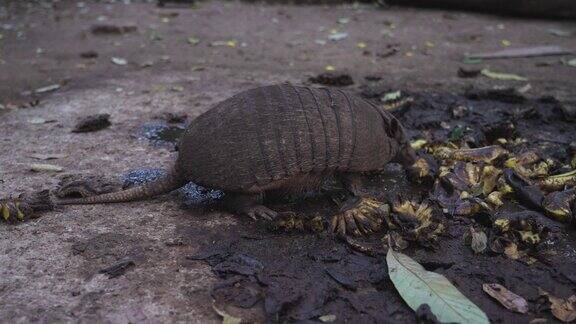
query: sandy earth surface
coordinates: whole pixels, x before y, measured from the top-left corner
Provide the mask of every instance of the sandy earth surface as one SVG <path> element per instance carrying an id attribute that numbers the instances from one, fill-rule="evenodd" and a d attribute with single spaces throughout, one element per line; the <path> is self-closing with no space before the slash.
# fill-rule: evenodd
<path id="1" fill-rule="evenodd" d="M 158 8 L 151 3 L 44 1 L 27 6 L 17 0 L 0 3 L 0 129 L 0 193 L 4 196 L 55 186 L 59 174 L 30 172 L 29 164 L 39 162 L 29 156 L 36 154 L 61 154 L 65 156 L 48 162 L 62 166 L 69 173 L 118 174 L 134 168 L 167 166 L 175 157 L 173 150 L 155 147 L 137 136 L 139 126 L 166 112 L 186 112 L 191 119 L 228 96 L 253 86 L 282 82 L 303 83 L 329 66 L 348 72 L 359 85 L 369 75 L 381 76 L 390 89 L 431 90 L 459 93 L 471 85 L 487 88 L 502 85 L 521 87 L 530 84 L 527 97 L 551 94 L 562 100 L 575 100 L 576 69 L 560 63 L 559 57 L 485 61 L 477 67 L 518 74 L 529 79 L 525 82 L 498 81 L 487 78 L 463 79 L 456 77 L 459 66 L 465 53 L 490 51 L 510 47 L 559 45 L 576 51 L 576 38 L 552 35 L 548 29 L 576 30 L 576 24 L 570 22 L 523 20 L 464 13 L 395 8 L 378 10 L 370 6 L 313 6 L 257 5 L 238 2 L 209 1 L 190 8 Z M 208 264 L 186 262 L 186 256 L 196 253 L 202 243 L 190 235 L 185 244 L 172 244 L 183 233 L 198 233 L 197 238 L 215 238 L 201 235 L 202 231 L 226 235 L 227 230 L 248 221 L 227 213 L 184 211 L 171 196 L 151 201 L 119 205 L 73 206 L 50 212 L 37 219 L 15 226 L 0 225 L 0 322 L 153 322 L 180 321 L 206 323 L 220 320 L 213 310 L 210 290 L 216 279 Z M 110 113 L 112 126 L 102 131 L 83 134 L 70 133 L 78 118 L 92 113 Z M 137 265 L 116 279 L 97 272 L 129 256 Z M 91 27 L 98 24 L 133 25 L 138 29 L 120 35 L 91 33 Z M 349 34 L 341 41 L 328 41 L 332 28 Z M 62 84 L 57 91 L 35 94 L 34 90 L 54 84 Z M 126 65 L 113 64 L 112 57 L 126 59 Z M 80 57 L 89 50 L 98 54 L 93 58 Z M 339 18 L 348 18 L 347 23 L 338 23 Z"/>

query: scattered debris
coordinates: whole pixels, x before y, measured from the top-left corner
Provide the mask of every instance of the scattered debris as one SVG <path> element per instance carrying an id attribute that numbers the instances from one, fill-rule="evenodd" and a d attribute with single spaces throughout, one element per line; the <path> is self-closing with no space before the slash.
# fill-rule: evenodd
<path id="1" fill-rule="evenodd" d="M 574 67 L 576 68 L 576 58 L 572 58 L 574 59 L 564 60 L 562 60 L 563 64 L 567 66 Z"/>
<path id="2" fill-rule="evenodd" d="M 428 304 L 432 312 L 438 319 L 441 322 L 474 323 L 490 323 L 485 313 L 462 294 L 442 275 L 425 270 L 421 265 L 406 255 L 399 253 L 389 249 L 386 259 L 388 266 L 390 278 L 399 293 L 406 303 L 415 311 L 423 304 Z"/>
<path id="3" fill-rule="evenodd" d="M 117 65 L 126 65 L 128 63 L 126 59 L 118 57 L 112 57 L 111 60 L 111 62 Z"/>
<path id="4" fill-rule="evenodd" d="M 136 25 L 122 25 L 100 24 L 97 25 L 93 25 L 90 29 L 93 34 L 98 35 L 117 35 L 129 33 L 134 32 L 138 29 Z"/>
<path id="5" fill-rule="evenodd" d="M 52 92 L 57 90 L 61 88 L 61 85 L 59 84 L 54 84 L 52 85 L 51 85 L 34 90 L 34 93 L 39 94 L 48 92 Z"/>
<path id="6" fill-rule="evenodd" d="M 472 100 L 490 100 L 513 104 L 518 103 L 523 103 L 527 101 L 526 97 L 521 94 L 514 88 L 510 87 L 511 88 L 503 88 L 483 90 L 472 89 L 466 90 L 465 97 Z"/>
<path id="7" fill-rule="evenodd" d="M 118 277 L 126 273 L 127 270 L 131 267 L 135 266 L 135 262 L 133 260 L 129 259 L 125 259 L 120 261 L 109 267 L 100 270 L 99 273 L 108 275 L 108 278 L 111 279 Z"/>
<path id="8" fill-rule="evenodd" d="M 563 299 L 552 295 L 544 290 L 539 288 L 539 295 L 547 297 L 551 305 L 550 306 L 551 311 L 554 316 L 561 321 L 568 323 L 576 320 L 576 295 L 573 295 L 566 299 Z"/>
<path id="9" fill-rule="evenodd" d="M 329 72 L 325 72 L 313 77 L 309 77 L 309 81 L 313 83 L 325 85 L 330 86 L 348 86 L 354 84 L 352 77 L 348 74 L 344 73 Z"/>
<path id="10" fill-rule="evenodd" d="M 57 121 L 53 119 L 51 120 L 47 120 L 41 117 L 34 117 L 28 120 L 28 122 L 32 124 L 43 124 Z"/>
<path id="11" fill-rule="evenodd" d="M 576 170 L 571 171 L 562 174 L 554 175 L 548 177 L 542 180 L 538 183 L 543 189 L 548 190 L 561 190 L 567 186 L 576 186 Z"/>
<path id="12" fill-rule="evenodd" d="M 42 160 L 46 160 L 59 159 L 67 157 L 67 155 L 63 154 L 44 154 L 38 153 L 40 154 L 31 154 L 30 157 L 35 159 Z"/>
<path id="13" fill-rule="evenodd" d="M 513 74 L 506 73 L 496 72 L 486 69 L 482 69 L 481 72 L 482 75 L 493 79 L 500 80 L 521 81 L 527 81 L 527 78 Z"/>
<path id="14" fill-rule="evenodd" d="M 331 33 L 328 37 L 329 40 L 334 41 L 339 41 L 344 39 L 348 37 L 348 33 L 344 32 L 334 32 L 336 33 Z"/>
<path id="15" fill-rule="evenodd" d="M 188 37 L 187 41 L 190 45 L 195 46 L 199 44 L 200 43 L 200 39 L 192 36 L 190 37 Z"/>
<path id="16" fill-rule="evenodd" d="M 402 94 L 402 93 L 399 89 L 398 91 L 390 92 L 385 94 L 381 99 L 382 102 L 386 102 L 395 101 L 401 98 Z"/>
<path id="17" fill-rule="evenodd" d="M 469 230 L 464 233 L 464 239 L 466 244 L 470 246 L 475 253 L 482 253 L 486 249 L 487 245 L 487 237 L 485 233 L 481 230 L 477 230 L 473 227 L 470 227 Z"/>
<path id="18" fill-rule="evenodd" d="M 459 78 L 473 78 L 477 77 L 481 75 L 481 70 L 477 69 L 467 69 L 460 67 L 457 74 Z"/>
<path id="19" fill-rule="evenodd" d="M 98 52 L 92 50 L 90 51 L 81 52 L 80 55 L 83 58 L 88 59 L 97 58 L 99 56 Z"/>
<path id="20" fill-rule="evenodd" d="M 505 307 L 510 310 L 520 313 L 524 313 L 528 312 L 528 304 L 526 300 L 507 289 L 503 286 L 499 284 L 495 283 L 490 284 L 486 283 L 483 286 L 483 290 L 489 295 L 501 303 Z"/>
<path id="21" fill-rule="evenodd" d="M 329 315 L 323 315 L 317 318 L 322 322 L 327 323 L 328 323 L 336 321 L 337 317 L 338 316 L 331 314 L 327 314 Z"/>
<path id="22" fill-rule="evenodd" d="M 236 48 L 238 44 L 238 41 L 234 39 L 230 40 L 224 41 L 215 41 L 210 43 L 210 46 L 215 47 L 225 46 L 228 47 L 232 48 Z"/>
<path id="23" fill-rule="evenodd" d="M 49 211 L 54 209 L 54 205 L 50 195 L 49 190 L 41 190 L 30 194 L 26 193 L 20 195 L 16 198 L 0 198 L 0 219 L 7 223 L 12 224 L 25 221 L 36 218 L 40 216 L 39 212 Z"/>
<path id="24" fill-rule="evenodd" d="M 551 28 L 547 31 L 551 34 L 555 36 L 562 37 L 566 37 L 568 38 L 576 35 L 576 32 L 574 31 L 565 30 L 553 28 Z"/>
<path id="25" fill-rule="evenodd" d="M 61 166 L 49 164 L 31 164 L 30 167 L 31 171 L 38 172 L 62 172 L 63 170 L 63 168 Z"/>
<path id="26" fill-rule="evenodd" d="M 76 124 L 72 131 L 74 133 L 78 133 L 93 132 L 101 130 L 106 128 L 111 125 L 110 118 L 110 114 L 97 114 L 95 115 L 90 115 L 83 118 Z"/>
<path id="27" fill-rule="evenodd" d="M 536 47 L 520 48 L 512 49 L 508 49 L 494 52 L 486 53 L 480 53 L 468 55 L 467 56 L 468 59 L 490 59 L 511 58 L 534 57 L 548 56 L 559 55 L 564 55 L 571 54 L 571 51 L 565 49 L 558 46 L 540 46 Z"/>

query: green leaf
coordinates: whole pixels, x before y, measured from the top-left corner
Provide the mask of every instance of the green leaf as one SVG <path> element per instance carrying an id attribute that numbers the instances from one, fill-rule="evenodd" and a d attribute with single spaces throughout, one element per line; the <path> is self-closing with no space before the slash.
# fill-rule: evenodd
<path id="1" fill-rule="evenodd" d="M 449 136 L 449 140 L 453 142 L 456 141 L 461 140 L 464 135 L 465 131 L 465 127 L 461 126 L 456 126 L 451 132 Z"/>
<path id="2" fill-rule="evenodd" d="M 200 43 L 200 39 L 195 37 L 190 36 L 187 40 L 190 45 L 195 46 L 199 44 Z"/>
<path id="3" fill-rule="evenodd" d="M 401 91 L 399 90 L 400 91 L 390 92 L 385 94 L 381 99 L 382 102 L 386 102 L 398 100 L 402 95 Z"/>
<path id="4" fill-rule="evenodd" d="M 527 81 L 527 78 L 513 74 L 494 72 L 487 69 L 482 69 L 481 74 L 487 77 L 494 79 L 501 80 L 522 81 Z"/>
<path id="5" fill-rule="evenodd" d="M 485 313 L 462 294 L 442 275 L 425 270 L 421 265 L 406 255 L 399 253 L 389 249 L 386 257 L 390 278 L 401 296 L 408 305 L 415 311 L 423 304 L 428 304 L 433 314 L 437 317 L 440 322 L 475 323 L 489 324 L 490 323 Z"/>
<path id="6" fill-rule="evenodd" d="M 563 63 L 568 66 L 572 67 L 576 67 L 576 58 L 572 58 L 574 59 L 566 60 L 562 60 Z"/>

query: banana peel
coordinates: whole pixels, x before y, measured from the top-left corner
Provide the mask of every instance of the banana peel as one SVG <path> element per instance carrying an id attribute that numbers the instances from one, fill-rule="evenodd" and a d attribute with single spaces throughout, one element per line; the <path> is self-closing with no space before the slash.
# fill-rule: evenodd
<path id="1" fill-rule="evenodd" d="M 542 210 L 542 202 L 544 199 L 544 194 L 537 185 L 530 184 L 530 182 L 519 175 L 512 169 L 504 169 L 504 178 L 509 186 L 513 188 L 515 194 L 517 199 L 524 205 L 532 209 L 537 210 Z"/>
<path id="2" fill-rule="evenodd" d="M 550 176 L 538 182 L 539 186 L 544 190 L 553 191 L 561 190 L 565 188 L 570 186 L 572 187 L 576 186 L 576 170 L 574 170 L 569 172 L 561 174 L 555 175 Z"/>
<path id="3" fill-rule="evenodd" d="M 509 151 L 498 145 L 489 146 L 471 149 L 459 149 L 452 151 L 452 158 L 456 160 L 470 162 L 484 162 L 490 164 L 504 156 L 509 155 Z"/>
<path id="4" fill-rule="evenodd" d="M 412 233 L 419 242 L 428 241 L 435 241 L 439 235 L 443 233 L 445 228 L 443 224 L 434 219 L 432 206 L 431 206 L 426 202 L 419 203 L 409 200 L 399 201 L 401 200 L 396 200 L 393 205 L 393 210 L 395 213 L 400 215 L 402 220 L 406 220 L 411 223 L 415 223 L 416 225 L 412 231 Z"/>
<path id="5" fill-rule="evenodd" d="M 542 205 L 547 215 L 559 221 L 564 222 L 568 222 L 572 216 L 572 212 L 570 207 L 572 203 L 576 198 L 576 194 L 574 189 L 569 189 L 569 190 L 554 192 L 547 195 L 543 201 Z"/>
<path id="6" fill-rule="evenodd" d="M 428 154 L 424 154 L 424 155 L 417 158 L 415 162 L 412 166 L 408 168 L 408 175 L 410 180 L 414 182 L 419 183 L 429 184 L 433 183 L 439 172 L 438 164 L 434 158 Z"/>
<path id="7" fill-rule="evenodd" d="M 431 151 L 434 156 L 443 160 L 452 160 L 468 162 L 482 162 L 490 164 L 509 154 L 509 151 L 498 145 L 493 145 L 479 148 L 453 148 L 446 146 L 440 146 L 431 148 Z"/>
<path id="8" fill-rule="evenodd" d="M 33 218 L 33 212 L 31 208 L 25 203 L 21 201 L 16 199 L 17 200 L 5 200 L 0 202 L 0 211 L 1 219 L 7 223 L 13 223 L 22 222 L 28 219 Z"/>

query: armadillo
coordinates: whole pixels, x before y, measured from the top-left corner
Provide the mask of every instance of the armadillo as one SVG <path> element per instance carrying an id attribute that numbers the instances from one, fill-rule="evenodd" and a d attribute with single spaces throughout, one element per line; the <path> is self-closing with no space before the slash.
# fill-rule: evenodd
<path id="1" fill-rule="evenodd" d="M 414 161 L 414 155 L 404 130 L 397 119 L 385 110 L 363 99 L 338 89 L 318 88 L 282 84 L 259 87 L 239 93 L 217 104 L 191 122 L 180 140 L 178 157 L 167 176 L 155 182 L 117 192 L 82 198 L 61 200 L 57 204 L 88 204 L 122 202 L 147 198 L 175 190 L 190 181 L 208 188 L 219 189 L 225 191 L 225 204 L 235 212 L 244 213 L 253 218 L 259 217 L 269 219 L 275 217 L 277 213 L 262 205 L 263 196 L 273 192 L 292 193 L 317 188 L 327 176 L 340 177 L 351 192 L 355 193 L 357 181 L 350 180 L 362 172 L 382 170 L 388 162 L 394 161 L 409 165 Z"/>

